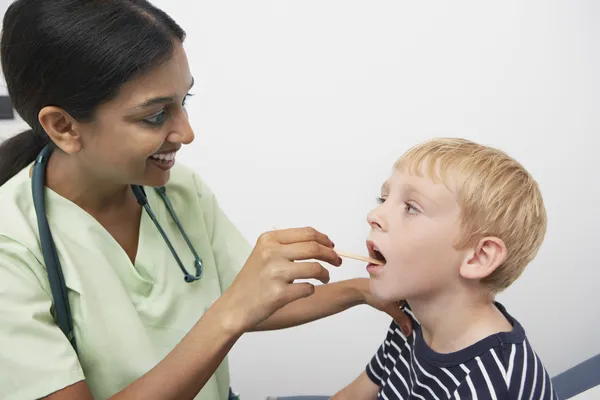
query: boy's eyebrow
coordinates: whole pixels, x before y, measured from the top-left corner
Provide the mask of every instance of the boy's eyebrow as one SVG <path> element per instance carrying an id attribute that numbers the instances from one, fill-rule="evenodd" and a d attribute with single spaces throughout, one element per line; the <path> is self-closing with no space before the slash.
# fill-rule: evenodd
<path id="1" fill-rule="evenodd" d="M 384 182 L 381 188 L 381 192 L 384 193 L 390 192 L 389 191 L 389 186 L 390 186 L 388 181 Z"/>
<path id="2" fill-rule="evenodd" d="M 408 183 L 401 183 L 399 186 L 403 192 L 416 194 L 420 196 L 425 200 L 435 206 L 440 206 L 432 197 L 427 195 L 418 189 L 415 185 Z M 381 188 L 381 192 L 385 194 L 385 193 L 389 193 L 390 189 L 390 181 L 385 181 Z"/>
<path id="3" fill-rule="evenodd" d="M 435 201 L 432 197 L 426 194 L 421 191 L 414 185 L 406 183 L 402 185 L 404 191 L 410 193 L 414 193 L 418 195 L 423 197 L 424 199 L 425 200 L 435 206 L 439 206 L 439 203 Z"/>
<path id="4" fill-rule="evenodd" d="M 166 96 L 153 98 L 146 101 L 134 107 L 134 109 L 143 109 L 159 104 L 167 104 L 172 102 L 175 101 L 176 95 L 171 95 L 173 96 Z M 190 90 L 194 85 L 194 80 L 193 77 L 190 86 Z"/>

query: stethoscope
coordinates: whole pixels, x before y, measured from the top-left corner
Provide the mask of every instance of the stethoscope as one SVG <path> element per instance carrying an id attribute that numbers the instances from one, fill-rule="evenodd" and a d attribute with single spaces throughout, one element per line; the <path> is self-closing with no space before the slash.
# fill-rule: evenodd
<path id="1" fill-rule="evenodd" d="M 45 174 L 48 161 L 53 150 L 52 144 L 47 144 L 39 154 L 34 163 L 32 177 L 32 192 L 35 210 L 37 217 L 40 241 L 43 255 L 54 301 L 57 323 L 60 328 L 72 344 L 73 348 L 77 351 L 76 343 L 73 331 L 73 325 L 64 277 L 56 248 L 52 236 L 46 214 L 45 199 Z M 189 239 L 176 215 L 172 205 L 166 194 L 166 187 L 155 188 L 155 190 L 162 199 L 188 246 L 194 256 L 195 275 L 190 274 L 184 266 L 167 235 L 159 223 L 147 200 L 143 187 L 136 185 L 131 185 L 132 190 L 139 204 L 144 208 L 163 238 L 183 273 L 185 282 L 189 283 L 201 279 L 203 272 L 203 263 Z"/>

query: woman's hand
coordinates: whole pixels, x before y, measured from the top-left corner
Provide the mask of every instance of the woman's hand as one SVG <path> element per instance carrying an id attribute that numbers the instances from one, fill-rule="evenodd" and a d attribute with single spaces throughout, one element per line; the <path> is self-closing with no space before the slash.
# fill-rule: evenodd
<path id="1" fill-rule="evenodd" d="M 371 292 L 368 278 L 361 278 L 360 291 L 361 291 L 364 303 L 378 310 L 386 313 L 392 317 L 400 328 L 405 336 L 412 334 L 412 323 L 408 315 L 404 313 L 400 307 L 404 305 L 405 301 L 387 302 L 382 301 L 375 297 Z"/>
<path id="2" fill-rule="evenodd" d="M 329 282 L 329 272 L 319 262 L 293 262 L 297 260 L 320 260 L 335 266 L 341 265 L 342 261 L 333 249 L 334 245 L 328 237 L 312 228 L 295 228 L 297 229 L 279 230 L 266 233 L 261 236 L 244 266 L 229 288 L 218 301 L 230 318 L 227 324 L 233 331 L 240 334 L 252 329 L 285 305 L 301 298 L 308 297 L 314 293 L 314 286 L 308 282 L 294 283 L 297 279 L 316 279 L 324 283 Z"/>

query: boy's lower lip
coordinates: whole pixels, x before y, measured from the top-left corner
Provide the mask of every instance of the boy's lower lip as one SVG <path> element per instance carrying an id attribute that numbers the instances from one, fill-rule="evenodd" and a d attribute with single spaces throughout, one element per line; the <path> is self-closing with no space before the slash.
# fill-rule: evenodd
<path id="1" fill-rule="evenodd" d="M 385 266 L 386 265 L 380 265 L 369 263 L 366 268 L 368 273 L 372 275 L 375 275 L 381 272 Z"/>

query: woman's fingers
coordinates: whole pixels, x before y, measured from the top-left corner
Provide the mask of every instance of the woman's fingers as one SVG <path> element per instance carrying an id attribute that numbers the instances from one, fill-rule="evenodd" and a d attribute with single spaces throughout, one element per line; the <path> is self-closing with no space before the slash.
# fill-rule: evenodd
<path id="1" fill-rule="evenodd" d="M 289 282 L 299 279 L 315 279 L 320 281 L 324 284 L 328 283 L 330 279 L 329 271 L 317 262 L 302 262 L 300 263 L 293 263 L 284 273 L 284 279 Z"/>
<path id="2" fill-rule="evenodd" d="M 280 255 L 286 259 L 291 260 L 307 260 L 314 259 L 323 261 L 335 266 L 341 265 L 342 260 L 336 252 L 331 248 L 325 246 L 318 242 L 313 241 L 311 242 L 304 242 L 285 245 L 281 246 Z"/>
<path id="3" fill-rule="evenodd" d="M 386 307 L 384 311 L 393 318 L 396 323 L 401 329 L 405 336 L 409 336 L 412 332 L 412 323 L 410 317 L 399 307 L 398 303 L 392 303 Z"/>
<path id="4" fill-rule="evenodd" d="M 296 228 L 273 231 L 269 233 L 275 240 L 281 244 L 290 244 L 304 242 L 317 242 L 324 246 L 332 248 L 334 247 L 333 242 L 328 237 L 328 236 L 310 227 L 303 228 Z"/>

